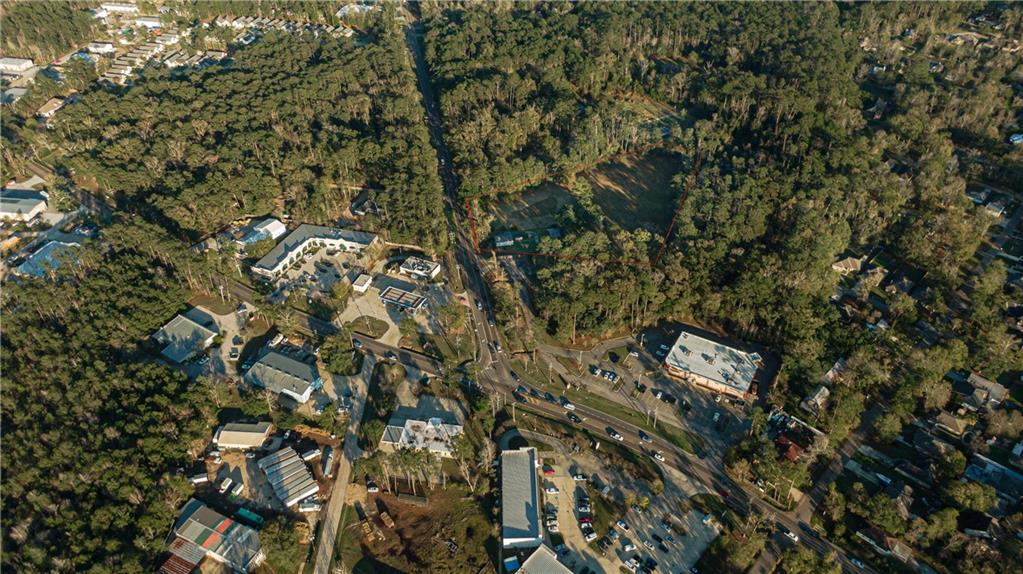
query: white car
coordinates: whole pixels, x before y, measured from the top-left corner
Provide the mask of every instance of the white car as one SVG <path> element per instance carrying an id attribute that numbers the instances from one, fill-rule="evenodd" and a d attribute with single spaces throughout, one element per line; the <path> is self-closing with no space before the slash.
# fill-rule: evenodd
<path id="1" fill-rule="evenodd" d="M 554 486 L 549 486 L 545 488 L 545 492 L 549 494 L 556 494 L 560 491 Z"/>
<path id="2" fill-rule="evenodd" d="M 587 531 L 584 535 L 584 538 L 586 542 L 590 542 L 596 539 L 597 535 L 595 531 L 589 530 L 591 531 Z"/>
<path id="3" fill-rule="evenodd" d="M 652 455 L 654 459 L 659 460 L 657 461 L 665 462 L 665 458 L 661 452 L 659 451 L 654 451 Z"/>
<path id="4" fill-rule="evenodd" d="M 718 422 L 720 418 L 720 412 L 715 412 L 713 416 L 713 422 Z"/>
<path id="5" fill-rule="evenodd" d="M 624 547 L 624 551 L 627 552 L 631 552 L 636 550 L 636 548 L 635 544 L 631 543 L 627 543 Z"/>
<path id="6" fill-rule="evenodd" d="M 793 542 L 798 543 L 799 541 L 799 536 L 793 532 L 789 531 L 785 531 L 785 536 L 792 540 Z"/>
<path id="7" fill-rule="evenodd" d="M 654 545 L 650 542 L 649 541 L 644 539 L 643 541 L 642 539 L 642 544 L 648 549 L 652 551 L 655 549 Z"/>
<path id="8" fill-rule="evenodd" d="M 585 475 L 581 474 L 577 474 L 573 475 L 573 480 L 578 481 L 586 481 L 587 479 Z"/>

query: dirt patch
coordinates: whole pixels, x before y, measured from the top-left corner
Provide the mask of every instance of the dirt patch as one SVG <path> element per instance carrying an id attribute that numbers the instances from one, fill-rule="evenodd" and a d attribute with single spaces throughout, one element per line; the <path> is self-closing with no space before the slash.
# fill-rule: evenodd
<path id="1" fill-rule="evenodd" d="M 393 494 L 370 495 L 361 508 L 362 514 L 371 526 L 370 530 L 382 534 L 382 540 L 374 536 L 364 537 L 359 542 L 360 556 L 356 557 L 356 564 L 351 564 L 349 556 L 344 562 L 353 566 L 353 571 L 360 572 L 359 564 L 374 565 L 406 572 L 495 572 L 494 563 L 488 551 L 497 543 L 495 531 L 490 521 L 483 511 L 478 500 L 470 496 L 459 486 L 452 486 L 446 489 L 436 489 L 428 493 L 429 504 L 422 507 L 401 502 Z M 355 536 L 363 530 L 351 529 L 348 535 Z M 357 512 L 353 517 L 358 522 L 359 517 Z"/>
<path id="2" fill-rule="evenodd" d="M 496 220 L 501 228 L 511 228 L 523 230 L 543 229 L 555 225 L 557 214 L 566 206 L 577 202 L 568 190 L 561 186 L 551 182 L 545 182 L 526 189 L 512 197 L 503 200 L 496 204 L 494 211 Z"/>
<path id="3" fill-rule="evenodd" d="M 672 183 L 673 178 L 687 169 L 686 161 L 681 155 L 661 150 L 653 150 L 643 155 L 621 157 L 584 172 L 584 176 L 592 186 L 595 199 L 607 216 L 624 228 L 631 230 L 643 228 L 659 235 L 666 231 L 675 209 L 678 193 Z"/>

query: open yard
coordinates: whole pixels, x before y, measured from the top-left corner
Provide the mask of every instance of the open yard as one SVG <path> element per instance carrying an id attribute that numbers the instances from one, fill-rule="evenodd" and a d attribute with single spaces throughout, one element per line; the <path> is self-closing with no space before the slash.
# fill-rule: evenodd
<path id="1" fill-rule="evenodd" d="M 348 324 L 354 332 L 361 333 L 373 338 L 378 339 L 385 334 L 389 327 L 386 322 L 376 318 L 364 314 Z"/>
<path id="2" fill-rule="evenodd" d="M 642 228 L 661 235 L 666 231 L 676 207 L 678 194 L 672 183 L 674 176 L 689 167 L 681 155 L 661 150 L 653 150 L 641 156 L 629 156 L 609 161 L 587 171 L 583 174 L 592 186 L 595 199 L 607 216 L 624 228 L 631 230 Z"/>
<path id="3" fill-rule="evenodd" d="M 557 213 L 565 206 L 576 203 L 575 199 L 568 190 L 561 186 L 551 182 L 544 182 L 528 188 L 508 199 L 496 204 L 494 211 L 495 217 L 495 228 L 515 228 L 521 230 L 542 230 L 555 224 Z"/>
<path id="4" fill-rule="evenodd" d="M 342 561 L 352 573 L 423 572 L 445 573 L 464 572 L 495 573 L 494 559 L 499 543 L 496 531 L 477 500 L 458 484 L 444 489 L 437 489 L 428 493 L 429 504 L 421 506 L 406 503 L 387 493 L 371 496 L 362 508 L 346 508 L 345 530 L 340 538 L 342 546 Z M 362 517 L 371 525 L 371 531 L 380 533 L 382 538 L 364 535 Z M 389 527 L 379 515 L 386 511 L 393 521 L 393 528 Z"/>

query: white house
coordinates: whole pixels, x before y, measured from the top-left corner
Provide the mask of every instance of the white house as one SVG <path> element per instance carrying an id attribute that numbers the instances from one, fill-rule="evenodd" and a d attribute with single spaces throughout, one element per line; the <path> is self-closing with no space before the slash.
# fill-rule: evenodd
<path id="1" fill-rule="evenodd" d="M 400 273 L 419 279 L 426 280 L 430 280 L 436 277 L 440 270 L 440 264 L 430 260 L 414 256 L 409 256 L 402 264 L 399 269 Z"/>
<path id="2" fill-rule="evenodd" d="M 115 48 L 113 44 L 108 42 L 92 42 L 87 46 L 87 50 L 91 53 L 100 54 L 111 54 L 115 53 Z"/>
<path id="3" fill-rule="evenodd" d="M 242 229 L 242 236 L 235 241 L 240 247 L 244 247 L 262 240 L 271 239 L 276 240 L 285 234 L 287 230 L 283 223 L 274 218 L 268 218 L 254 223 Z"/>
<path id="4" fill-rule="evenodd" d="M 0 60 L 0 71 L 13 74 L 20 74 L 34 67 L 34 62 L 30 59 L 7 57 L 2 57 Z"/>
<path id="5" fill-rule="evenodd" d="M 261 447 L 269 437 L 273 427 L 272 423 L 266 422 L 258 423 L 228 423 L 218 429 L 213 441 L 220 449 L 239 449 L 243 450 Z"/>
<path id="6" fill-rule="evenodd" d="M 38 109 L 37 116 L 46 119 L 50 118 L 60 109 L 65 105 L 66 101 L 63 98 L 55 97 L 49 100 Z"/>
<path id="7" fill-rule="evenodd" d="M 372 283 L 372 277 L 367 274 L 360 274 L 353 283 L 353 291 L 360 294 L 363 294 L 367 292 Z"/>

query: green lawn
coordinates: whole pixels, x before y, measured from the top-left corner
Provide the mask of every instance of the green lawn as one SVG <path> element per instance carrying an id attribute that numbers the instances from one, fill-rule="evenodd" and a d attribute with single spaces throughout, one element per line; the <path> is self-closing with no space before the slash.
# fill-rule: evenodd
<path id="1" fill-rule="evenodd" d="M 382 320 L 368 316 L 361 316 L 348 324 L 354 331 L 376 339 L 385 334 L 388 329 L 388 324 Z"/>
<path id="2" fill-rule="evenodd" d="M 622 364 L 628 356 L 629 351 L 628 346 L 624 345 L 608 350 L 603 357 L 605 361 L 610 361 L 616 364 Z"/>

